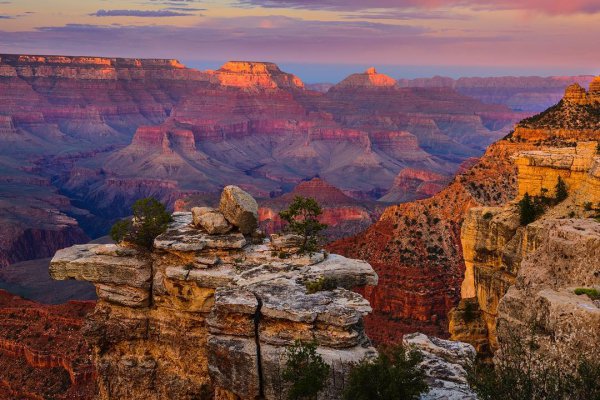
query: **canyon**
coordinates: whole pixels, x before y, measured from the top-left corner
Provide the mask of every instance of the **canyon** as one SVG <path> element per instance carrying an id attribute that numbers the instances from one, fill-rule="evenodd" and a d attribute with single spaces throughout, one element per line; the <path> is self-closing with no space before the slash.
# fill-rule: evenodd
<path id="1" fill-rule="evenodd" d="M 532 319 L 544 328 L 535 333 L 548 363 L 597 347 L 598 303 L 575 292 L 575 288 L 598 288 L 598 221 L 600 192 L 597 144 L 600 139 L 600 78 L 571 78 L 397 81 L 371 68 L 319 92 L 271 63 L 232 61 L 213 71 L 190 70 L 177 61 L 45 56 L 1 55 L 0 64 L 0 220 L 3 232 L 0 242 L 0 277 L 9 290 L 49 303 L 94 297 L 92 287 L 72 280 L 92 281 L 99 302 L 72 301 L 56 306 L 37 304 L 0 290 L 0 312 L 7 316 L 0 325 L 0 391 L 12 398 L 90 398 L 96 389 L 102 398 L 130 395 L 134 381 L 138 398 L 192 398 L 209 392 L 228 400 L 263 395 L 272 399 L 283 390 L 264 382 L 277 382 L 282 350 L 298 338 L 318 340 L 320 353 L 337 363 L 332 382 L 344 382 L 350 363 L 375 353 L 372 344 L 408 342 L 442 353 L 451 343 L 408 334 L 415 332 L 469 343 L 481 354 L 503 358 L 503 348 L 513 335 L 525 339 Z M 176 210 L 174 223 L 155 243 L 151 256 L 123 244 L 94 243 L 69 247 L 103 234 L 115 218 L 127 215 L 133 200 L 153 195 Z M 283 224 L 277 214 L 297 195 L 314 197 L 321 203 L 330 245 L 313 256 L 291 256 L 298 241 L 278 233 Z M 255 222 L 270 238 L 236 225 L 223 234 L 210 234 L 191 215 L 198 206 L 218 207 L 223 186 L 232 182 L 259 199 Z M 567 185 L 569 197 L 527 226 L 520 226 L 517 202 L 525 196 L 552 196 L 559 176 Z M 306 283 L 325 277 L 335 279 L 338 289 L 308 294 Z M 46 270 L 47 261 L 17 262 L 54 256 L 50 272 L 59 283 L 30 277 Z M 324 396 L 335 399 L 343 388 L 332 383 Z M 472 357 L 471 346 L 460 347 L 461 357 Z M 537 116 L 531 112 L 557 101 Z M 467 392 L 465 375 L 457 389 Z M 193 345 L 200 339 L 207 347 Z"/>
<path id="2" fill-rule="evenodd" d="M 200 71 L 185 67 L 176 60 L 24 55 L 0 55 L 0 219 L 5 232 L 0 241 L 0 265 L 4 266 L 26 260 L 48 257 L 60 248 L 104 235 L 114 219 L 127 215 L 132 202 L 140 197 L 154 196 L 174 207 L 177 200 L 192 196 L 198 199 L 213 199 L 226 182 L 240 185 L 259 198 L 270 199 L 289 192 L 304 181 L 319 177 L 348 196 L 370 206 L 376 200 L 399 201 L 426 196 L 438 190 L 440 182 L 446 181 L 465 159 L 480 155 L 487 145 L 507 133 L 513 123 L 524 115 L 501 105 L 484 104 L 449 88 L 398 88 L 394 80 L 372 69 L 352 76 L 324 93 L 307 89 L 300 79 L 271 63 L 232 61 L 215 70 Z M 346 218 L 350 233 L 362 229 L 369 217 L 340 211 L 338 218 Z M 414 177 L 427 179 L 420 185 Z M 377 210 L 369 209 L 370 216 L 377 215 Z"/>

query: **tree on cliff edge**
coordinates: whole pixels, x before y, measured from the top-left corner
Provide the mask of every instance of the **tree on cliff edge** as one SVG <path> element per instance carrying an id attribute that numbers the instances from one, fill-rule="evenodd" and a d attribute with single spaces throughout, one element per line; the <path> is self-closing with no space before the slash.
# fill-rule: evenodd
<path id="1" fill-rule="evenodd" d="M 318 221 L 318 216 L 322 214 L 322 209 L 316 200 L 312 198 L 307 198 L 300 196 L 296 196 L 294 200 L 287 209 L 280 212 L 279 216 L 288 223 L 286 230 L 296 234 L 302 236 L 303 240 L 299 253 L 312 253 L 318 251 L 319 235 L 321 231 L 327 228 L 327 224 L 323 224 Z"/>
<path id="2" fill-rule="evenodd" d="M 166 230 L 168 225 L 172 220 L 171 216 L 166 210 L 165 206 L 157 200 L 153 198 L 145 198 L 136 201 L 132 206 L 133 218 L 121 220 L 114 224 L 110 231 L 111 238 L 117 242 L 126 241 L 151 250 L 155 238 Z"/>

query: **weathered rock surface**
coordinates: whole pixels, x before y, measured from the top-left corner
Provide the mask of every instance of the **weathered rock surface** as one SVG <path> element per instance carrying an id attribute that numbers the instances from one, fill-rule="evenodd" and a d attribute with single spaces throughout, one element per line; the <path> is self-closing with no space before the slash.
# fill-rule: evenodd
<path id="1" fill-rule="evenodd" d="M 202 228 L 210 234 L 224 234 L 228 232 L 232 229 L 232 225 L 227 220 L 223 214 L 217 210 L 207 207 L 195 207 L 191 210 L 193 218 L 193 224 L 195 227 Z"/>
<path id="2" fill-rule="evenodd" d="M 328 246 L 331 251 L 368 261 L 379 274 L 379 286 L 363 291 L 375 311 L 365 319 L 366 330 L 374 341 L 397 341 L 402 334 L 419 331 L 441 337 L 448 335 L 448 312 L 459 303 L 461 282 L 477 280 L 482 285 L 466 285 L 465 297 L 471 297 L 478 293 L 483 299 L 473 312 L 481 320 L 466 324 L 452 318 L 452 326 L 460 340 L 472 343 L 480 350 L 486 348 L 485 337 L 493 338 L 493 311 L 502 295 L 514 281 L 513 272 L 520 261 L 518 245 L 521 241 L 512 239 L 514 224 L 518 219 L 513 210 L 495 220 L 500 209 L 472 211 L 482 218 L 465 224 L 463 235 L 474 236 L 479 228 L 489 230 L 490 236 L 482 233 L 481 240 L 473 240 L 468 250 L 461 243 L 461 227 L 469 209 L 478 206 L 495 207 L 505 204 L 522 193 L 517 182 L 517 168 L 532 171 L 528 187 L 541 191 L 542 184 L 553 193 L 558 173 L 566 179 L 573 178 L 569 185 L 580 186 L 571 196 L 575 204 L 566 203 L 558 217 L 567 217 L 573 212 L 575 216 L 593 217 L 595 210 L 584 211 L 587 203 L 597 204 L 597 166 L 589 150 L 594 144 L 576 144 L 588 140 L 600 141 L 600 121 L 595 117 L 588 118 L 588 114 L 598 111 L 565 108 L 562 103 L 536 118 L 524 121 L 517 126 L 517 130 L 526 127 L 540 130 L 544 136 L 520 136 L 515 133 L 490 146 L 483 157 L 456 176 L 449 186 L 429 199 L 386 208 L 378 222 L 359 235 L 338 241 Z M 527 155 L 532 150 L 555 154 L 549 158 L 567 158 L 573 161 L 559 171 L 546 168 L 537 169 L 537 162 L 519 161 L 517 166 L 512 157 L 520 153 L 528 160 L 539 156 Z M 478 268 L 476 277 L 469 264 L 475 255 L 489 264 L 489 268 Z M 560 131 L 553 128 L 552 121 L 571 130 L 574 135 L 564 136 Z M 513 242 L 506 258 L 500 249 L 506 241 Z M 553 178 L 544 178 L 543 170 L 547 171 Z M 484 246 L 479 253 L 473 253 L 477 246 Z M 499 267 L 500 262 L 510 269 L 505 270 Z M 587 128 L 577 130 L 584 121 Z M 580 168 L 584 165 L 589 166 L 586 172 Z M 490 216 L 483 218 L 489 210 Z M 587 183 L 583 186 L 578 181 Z"/>
<path id="3" fill-rule="evenodd" d="M 470 344 L 440 339 L 419 333 L 404 335 L 402 342 L 407 348 L 416 350 L 423 356 L 423 360 L 419 365 L 425 373 L 429 391 L 421 395 L 421 400 L 476 400 L 478 396 L 470 389 L 467 379 L 467 371 L 473 365 L 476 355 L 476 351 Z"/>
<path id="4" fill-rule="evenodd" d="M 77 246 L 58 252 L 52 262 L 52 276 L 61 279 L 84 279 L 95 283 L 99 299 L 96 309 L 86 322 L 85 335 L 92 346 L 99 384 L 99 398 L 162 399 L 166 398 L 191 399 L 216 394 L 217 398 L 238 399 L 278 399 L 287 392 L 281 376 L 285 349 L 296 340 L 316 341 L 319 353 L 334 367 L 325 390 L 319 395 L 319 399 L 340 399 L 344 380 L 352 364 L 377 354 L 363 330 L 363 317 L 372 311 L 369 302 L 349 289 L 377 284 L 377 276 L 368 263 L 322 252 L 306 255 L 290 253 L 280 256 L 282 248 L 289 249 L 290 240 L 267 240 L 253 245 L 239 230 L 249 225 L 238 217 L 256 209 L 254 199 L 237 188 L 227 187 L 224 192 L 224 211 L 237 226 L 227 234 L 210 234 L 203 228 L 196 228 L 191 212 L 174 213 L 174 220 L 165 233 L 156 238 L 152 254 L 144 256 L 132 249 L 116 245 L 93 245 Z M 310 293 L 307 283 L 326 278 L 335 288 Z M 196 209 L 195 218 L 216 212 Z"/>
<path id="5" fill-rule="evenodd" d="M 222 193 L 219 208 L 221 212 L 230 223 L 238 228 L 244 234 L 250 234 L 258 227 L 258 204 L 250 194 L 235 186 L 226 186 Z"/>
<path id="6" fill-rule="evenodd" d="M 591 288 L 600 289 L 600 223 L 592 219 L 544 219 L 527 226 L 529 242 L 516 277 L 516 282 L 501 299 L 497 311 L 497 337 L 500 348 L 495 357 L 501 362 L 505 355 L 502 350 L 508 348 L 513 340 L 530 341 L 532 335 L 537 345 L 533 352 L 537 361 L 543 365 L 557 365 L 564 370 L 572 372 L 576 371 L 581 358 L 595 362 L 594 355 L 600 345 L 600 306 L 585 295 L 575 295 L 575 288 Z M 537 327 L 533 332 L 531 326 Z"/>

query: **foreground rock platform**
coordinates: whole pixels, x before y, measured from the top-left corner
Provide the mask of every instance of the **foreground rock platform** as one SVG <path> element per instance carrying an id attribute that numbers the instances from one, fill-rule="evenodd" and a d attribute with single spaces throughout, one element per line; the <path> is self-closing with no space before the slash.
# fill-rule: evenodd
<path id="1" fill-rule="evenodd" d="M 255 232 L 249 235 L 242 234 L 237 223 L 245 229 L 248 225 L 247 218 L 240 222 L 228 217 L 234 228 L 223 234 L 212 234 L 194 224 L 192 213 L 182 212 L 173 214 L 173 221 L 165 233 L 156 238 L 152 252 L 145 252 L 123 245 L 89 245 L 75 246 L 57 252 L 49 269 L 53 278 L 86 280 L 95 283 L 99 299 L 95 312 L 87 319 L 84 335 L 92 346 L 99 379 L 99 399 L 193 399 L 204 398 L 241 399 L 278 399 L 287 392 L 281 378 L 285 349 L 297 340 L 314 341 L 318 344 L 318 351 L 332 367 L 330 380 L 318 399 L 340 399 L 345 378 L 352 364 L 377 354 L 363 330 L 363 316 L 371 312 L 369 302 L 350 288 L 377 284 L 377 275 L 368 263 L 322 252 L 303 256 L 289 251 L 297 239 L 290 235 L 263 239 Z M 325 281 L 332 290 L 309 291 L 306 284 Z"/>

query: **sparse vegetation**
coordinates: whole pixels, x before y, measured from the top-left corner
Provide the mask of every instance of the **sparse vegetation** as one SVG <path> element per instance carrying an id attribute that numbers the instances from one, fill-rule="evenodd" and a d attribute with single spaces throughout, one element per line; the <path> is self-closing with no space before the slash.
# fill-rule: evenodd
<path id="1" fill-rule="evenodd" d="M 587 295 L 590 299 L 595 300 L 600 300 L 600 292 L 598 289 L 592 288 L 576 288 L 573 292 L 577 295 Z"/>
<path id="2" fill-rule="evenodd" d="M 566 184 L 563 179 L 559 176 L 555 188 L 555 200 L 558 204 L 559 203 L 565 200 L 568 196 L 568 192 Z"/>
<path id="3" fill-rule="evenodd" d="M 489 220 L 493 217 L 493 213 L 489 212 L 485 212 L 487 213 L 484 213 L 483 218 L 485 220 Z"/>
<path id="4" fill-rule="evenodd" d="M 424 380 L 425 376 L 423 372 L 418 366 L 422 359 L 420 353 L 408 350 L 400 345 L 381 349 L 378 357 L 374 361 L 365 360 L 355 366 L 350 373 L 348 385 L 344 393 L 344 400 L 407 400 L 418 399 L 421 393 L 425 392 L 428 386 Z"/>
<path id="5" fill-rule="evenodd" d="M 524 197 L 519 201 L 520 223 L 523 226 L 527 225 L 535 221 L 537 217 L 543 214 L 544 209 L 542 202 L 539 198 L 532 198 L 529 193 L 525 193 Z"/>
<path id="6" fill-rule="evenodd" d="M 337 281 L 332 278 L 323 276 L 313 281 L 306 281 L 305 285 L 308 294 L 313 294 L 317 292 L 328 290 L 333 290 L 337 288 Z"/>
<path id="7" fill-rule="evenodd" d="M 541 329 L 536 323 L 531 323 L 527 337 L 521 338 L 513 335 L 499 345 L 503 357 L 493 365 L 478 361 L 469 372 L 469 383 L 481 400 L 595 400 L 600 399 L 600 362 L 594 358 L 583 358 L 573 361 L 575 368 L 574 372 L 557 364 L 541 362 L 536 352 L 540 348 L 535 335 Z"/>
<path id="8" fill-rule="evenodd" d="M 132 205 L 133 218 L 121 220 L 114 224 L 110 231 L 111 238 L 117 242 L 125 241 L 150 250 L 156 237 L 164 232 L 172 219 L 171 215 L 167 212 L 165 206 L 157 200 L 153 198 L 145 198 L 137 201 Z"/>
<path id="9" fill-rule="evenodd" d="M 290 205 L 288 209 L 281 211 L 279 214 L 282 219 L 288 223 L 286 230 L 293 233 L 302 236 L 303 240 L 299 250 L 300 253 L 313 253 L 318 250 L 321 231 L 327 228 L 327 225 L 319 222 L 318 218 L 322 213 L 322 209 L 315 199 L 296 196 L 294 200 Z"/>
<path id="10" fill-rule="evenodd" d="M 282 373 L 283 380 L 291 384 L 288 394 L 288 400 L 308 400 L 317 399 L 317 395 L 325 386 L 329 373 L 330 367 L 316 351 L 317 347 L 316 341 L 307 343 L 297 340 L 294 345 L 287 348 L 285 355 L 286 360 L 285 367 Z"/>

